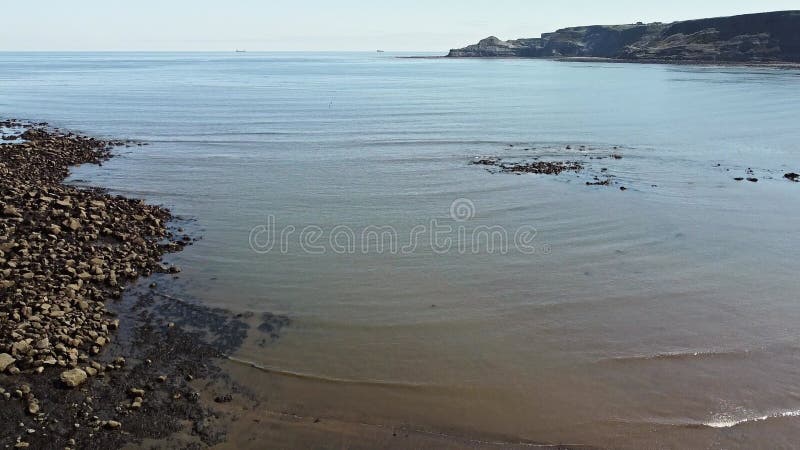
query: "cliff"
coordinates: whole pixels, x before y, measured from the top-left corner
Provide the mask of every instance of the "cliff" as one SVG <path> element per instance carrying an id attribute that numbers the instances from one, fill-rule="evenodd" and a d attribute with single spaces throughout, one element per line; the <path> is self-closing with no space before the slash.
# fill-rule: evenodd
<path id="1" fill-rule="evenodd" d="M 800 11 L 773 12 L 665 23 L 614 25 L 596 25 L 567 28 L 535 38 L 503 41 L 495 37 L 489 37 L 474 45 L 450 51 L 448 57 L 529 57 L 533 58 L 574 57 L 606 58 L 635 61 L 704 62 L 800 62 Z"/>

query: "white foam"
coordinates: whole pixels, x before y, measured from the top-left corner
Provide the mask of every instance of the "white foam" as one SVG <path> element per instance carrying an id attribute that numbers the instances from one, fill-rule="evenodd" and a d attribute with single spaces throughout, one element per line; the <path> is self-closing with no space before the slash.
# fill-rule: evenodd
<path id="1" fill-rule="evenodd" d="M 731 428 L 741 424 L 764 421 L 775 418 L 800 417 L 800 410 L 789 410 L 785 411 L 782 411 L 767 415 L 736 418 L 721 417 L 716 420 L 710 422 L 704 423 L 704 425 L 713 428 Z"/>

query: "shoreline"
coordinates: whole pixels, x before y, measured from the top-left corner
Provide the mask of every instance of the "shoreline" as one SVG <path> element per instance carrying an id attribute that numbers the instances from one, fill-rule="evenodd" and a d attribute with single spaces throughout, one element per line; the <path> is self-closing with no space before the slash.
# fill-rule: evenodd
<path id="1" fill-rule="evenodd" d="M 466 430 L 448 433 L 393 420 L 355 421 L 337 417 L 310 415 L 298 401 L 273 401 L 272 389 L 285 383 L 304 392 L 305 387 L 292 384 L 294 377 L 279 373 L 266 375 L 271 381 L 266 385 L 249 386 L 245 373 L 255 366 L 230 357 L 249 338 L 279 340 L 273 314 L 234 313 L 181 298 L 180 269 L 164 263 L 162 258 L 194 241 L 183 229 L 192 225 L 162 207 L 108 193 L 97 186 L 85 188 L 63 184 L 72 166 L 102 163 L 113 157 L 113 147 L 147 145 L 130 141 L 105 141 L 52 128 L 45 124 L 0 119 L 0 134 L 18 133 L 14 139 L 0 140 L 0 178 L 2 182 L 1 235 L 12 237 L 4 241 L 0 267 L 0 356 L 5 362 L 0 371 L 0 446 L 7 448 L 262 448 L 265 442 L 278 446 L 324 446 L 336 441 L 348 442 L 352 448 L 407 448 L 412 445 L 433 448 L 493 448 L 499 445 L 533 445 L 543 448 L 592 448 L 587 446 L 538 443 Z M 129 252 L 103 254 L 105 263 L 81 264 L 99 257 L 92 252 L 116 240 L 136 242 L 139 249 L 151 249 L 131 273 L 120 269 L 113 284 L 110 273 Z M 81 226 L 70 227 L 69 217 L 47 206 L 65 204 L 67 196 Z M 130 234 L 121 240 L 112 227 L 128 227 Z M 69 258 L 49 257 L 69 247 Z M 20 333 L 20 324 L 44 324 Z M 103 223 L 112 233 L 106 232 L 88 220 Z M 32 268 L 33 276 L 25 278 L 22 268 Z M 22 304 L 18 296 L 24 289 L 29 295 Z M 5 244 L 24 240 L 27 246 Z M 107 215 L 98 213 L 102 201 Z M 82 300 L 89 304 L 85 311 L 80 306 Z"/>
<path id="2" fill-rule="evenodd" d="M 72 167 L 84 164 L 100 164 L 113 157 L 113 148 L 148 144 L 129 141 L 108 141 L 62 131 L 42 123 L 0 119 L 0 207 L 0 385 L 0 445 L 7 448 L 111 448 L 148 439 L 170 439 L 184 429 L 181 446 L 208 446 L 223 441 L 226 435 L 210 405 L 210 398 L 231 399 L 232 391 L 243 391 L 226 378 L 215 362 L 240 346 L 250 326 L 227 312 L 198 306 L 166 294 L 181 268 L 164 263 L 163 257 L 193 243 L 168 209 L 110 193 L 101 188 L 80 188 L 63 183 Z"/>
<path id="3" fill-rule="evenodd" d="M 625 59 L 594 57 L 535 57 L 513 56 L 453 56 L 444 55 L 440 56 L 395 56 L 399 59 L 435 59 L 458 60 L 538 60 L 562 62 L 631 64 L 648 64 L 705 67 L 746 67 L 775 69 L 800 70 L 800 62 L 790 62 L 772 61 L 768 62 L 742 61 L 711 61 L 689 60 L 647 59 Z"/>

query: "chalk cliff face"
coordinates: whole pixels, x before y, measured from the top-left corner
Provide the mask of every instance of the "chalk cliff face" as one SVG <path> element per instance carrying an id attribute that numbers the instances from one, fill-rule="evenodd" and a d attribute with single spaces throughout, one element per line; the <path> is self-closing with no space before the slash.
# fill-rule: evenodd
<path id="1" fill-rule="evenodd" d="M 503 41 L 495 37 L 486 38 L 477 44 L 460 49 L 450 50 L 449 57 L 597 57 L 627 60 L 645 60 L 713 62 L 800 62 L 800 10 L 774 12 L 684 21 L 666 24 L 662 23 L 618 25 L 599 25 L 565 28 L 552 33 L 546 33 L 537 38 Z"/>

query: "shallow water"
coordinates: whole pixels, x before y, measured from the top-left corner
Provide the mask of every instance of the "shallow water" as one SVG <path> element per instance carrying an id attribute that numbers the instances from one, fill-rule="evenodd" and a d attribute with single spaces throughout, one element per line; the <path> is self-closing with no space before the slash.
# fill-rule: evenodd
<path id="1" fill-rule="evenodd" d="M 798 206 L 799 184 L 782 179 L 785 172 L 800 172 L 800 72 L 790 70 L 553 62 L 549 61 L 399 59 L 390 54 L 216 53 L 34 54 L 0 53 L 0 109 L 5 116 L 35 119 L 97 135 L 148 141 L 150 146 L 125 148 L 105 166 L 76 168 L 72 179 L 170 206 L 177 215 L 193 219 L 192 231 L 203 239 L 176 256 L 188 299 L 241 312 L 286 314 L 292 322 L 273 343 L 253 338 L 235 355 L 230 371 L 271 398 L 270 408 L 293 408 L 305 414 L 358 423 L 401 424 L 454 435 L 493 436 L 504 442 L 532 441 L 613 446 L 717 447 L 790 445 L 800 437 L 800 339 Z M 477 156 L 499 156 L 507 161 L 563 159 L 583 162 L 585 173 L 554 176 L 496 174 L 469 163 Z M 269 251 L 254 251 L 250 238 L 263 245 L 268 217 L 274 217 L 275 233 L 295 227 L 283 250 L 280 241 Z M 453 228 L 448 252 L 423 233 L 411 249 L 413 229 L 435 225 Z M 370 226 L 395 229 L 398 252 L 361 238 Z M 509 244 L 490 248 L 471 234 L 480 225 L 505 230 Z M 301 242 L 300 231 L 313 224 L 323 231 L 319 242 Z M 536 231 L 523 249 L 511 242 L 517 230 Z M 613 175 L 614 186 L 586 186 L 584 182 Z M 355 249 L 340 250 L 347 236 L 354 236 Z M 733 181 L 736 177 L 757 177 L 758 183 Z"/>

